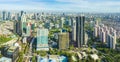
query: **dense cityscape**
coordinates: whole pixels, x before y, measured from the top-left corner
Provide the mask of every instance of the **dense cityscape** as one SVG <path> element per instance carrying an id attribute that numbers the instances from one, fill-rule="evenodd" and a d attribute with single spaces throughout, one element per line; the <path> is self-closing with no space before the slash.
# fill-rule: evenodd
<path id="1" fill-rule="evenodd" d="M 106 14 L 102 13 L 95 13 L 97 14 L 89 13 L 80 13 L 76 14 L 70 13 L 55 13 L 39 12 L 35 12 L 31 13 L 23 11 L 13 12 L 6 11 L 2 11 L 1 15 L 0 28 L 0 48 L 1 52 L 0 59 L 1 62 L 119 62 L 120 54 L 119 56 L 120 46 L 119 25 L 119 15 L 108 13 L 113 16 L 108 16 L 107 12 Z M 102 14 L 102 18 L 101 16 Z M 114 22 L 113 20 L 114 18 Z"/>
<path id="2" fill-rule="evenodd" d="M 0 0 L 0 62 L 120 62 L 120 1 L 116 0 L 109 0 L 111 1 L 106 0 L 102 0 L 98 1 L 94 0 L 68 0 L 70 1 L 64 0 L 14 0 Z"/>

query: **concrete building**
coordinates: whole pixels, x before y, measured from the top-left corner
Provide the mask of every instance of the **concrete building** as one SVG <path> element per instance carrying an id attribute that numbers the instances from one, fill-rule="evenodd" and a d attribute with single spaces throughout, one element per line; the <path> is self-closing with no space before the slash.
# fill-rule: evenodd
<path id="1" fill-rule="evenodd" d="M 94 28 L 94 34 L 95 32 L 94 36 L 96 37 L 97 35 L 102 43 L 107 43 L 107 47 L 114 49 L 116 48 L 116 29 L 115 31 L 112 27 L 108 27 L 103 24 L 97 26 L 96 24 Z"/>
<path id="2" fill-rule="evenodd" d="M 103 44 L 104 43 L 106 42 L 106 35 L 104 31 L 102 32 L 101 33 L 101 38 L 100 38 Z"/>
<path id="3" fill-rule="evenodd" d="M 15 62 L 19 55 L 18 56 L 19 52 L 19 47 L 15 46 L 7 46 L 3 48 L 1 53 L 2 53 L 3 56 L 7 57 L 12 59 L 12 62 Z"/>
<path id="4" fill-rule="evenodd" d="M 85 40 L 85 45 L 87 45 L 88 39 L 88 35 L 89 34 L 85 33 L 85 38 L 84 42 Z"/>
<path id="5" fill-rule="evenodd" d="M 98 27 L 96 25 L 94 28 L 94 36 L 97 37 L 98 37 Z"/>
<path id="6" fill-rule="evenodd" d="M 108 30 L 108 27 L 103 24 L 100 25 L 99 24 L 97 28 L 96 26 L 98 25 L 95 25 L 94 29 L 95 31 L 94 30 L 95 35 L 94 33 L 95 37 L 98 35 L 98 37 L 102 43 L 107 43 L 107 47 L 114 49 L 116 48 L 116 30 L 114 30 L 111 26 Z M 99 33 L 98 34 L 98 32 L 99 32 Z"/>
<path id="7" fill-rule="evenodd" d="M 77 21 L 73 20 L 72 32 L 72 41 L 74 41 L 75 43 L 76 39 L 76 22 Z"/>
<path id="8" fill-rule="evenodd" d="M 48 32 L 49 34 L 48 29 L 40 28 L 39 28 L 37 31 L 37 50 L 49 50 L 48 41 Z"/>
<path id="9" fill-rule="evenodd" d="M 15 46 L 11 46 L 7 51 L 7 57 L 12 58 L 12 62 L 15 62 L 18 56 L 19 52 L 19 48 Z"/>
<path id="10" fill-rule="evenodd" d="M 93 60 L 97 61 L 95 60 L 99 60 L 99 56 L 96 54 L 91 54 L 90 56 Z"/>
<path id="11" fill-rule="evenodd" d="M 59 49 L 68 49 L 69 47 L 69 33 L 64 33 L 66 32 L 62 33 L 59 33 L 58 36 L 58 41 Z"/>
<path id="12" fill-rule="evenodd" d="M 109 43 L 108 43 L 110 48 L 115 49 L 116 47 L 116 42 L 114 36 L 110 35 L 110 39 Z"/>

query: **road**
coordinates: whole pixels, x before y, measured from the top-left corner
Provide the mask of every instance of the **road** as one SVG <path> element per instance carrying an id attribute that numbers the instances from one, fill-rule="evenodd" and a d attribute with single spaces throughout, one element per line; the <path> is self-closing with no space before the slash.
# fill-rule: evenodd
<path id="1" fill-rule="evenodd" d="M 30 62 L 30 61 L 32 57 L 32 45 L 34 42 L 35 38 L 32 38 L 32 39 L 29 46 L 30 47 L 27 53 L 25 54 L 24 55 L 24 62 Z"/>

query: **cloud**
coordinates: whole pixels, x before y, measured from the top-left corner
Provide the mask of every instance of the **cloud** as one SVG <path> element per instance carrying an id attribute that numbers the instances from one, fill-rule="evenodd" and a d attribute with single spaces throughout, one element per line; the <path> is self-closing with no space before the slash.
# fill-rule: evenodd
<path id="1" fill-rule="evenodd" d="M 73 8 L 70 10 L 74 9 L 72 10 L 77 10 L 85 12 L 84 11 L 92 12 L 90 11 L 95 12 L 93 11 L 99 12 L 103 12 L 101 11 L 106 12 L 118 12 L 119 11 L 120 13 L 120 1 L 110 0 L 102 0 L 98 1 L 94 0 L 68 0 L 70 1 L 66 0 L 57 0 L 55 1 L 62 2 L 66 2 L 69 4 L 66 4 L 62 7 L 66 6 L 64 7 Z"/>
<path id="2" fill-rule="evenodd" d="M 71 11 L 78 12 L 120 12 L 120 1 L 112 0 L 98 0 L 100 1 L 96 0 L 0 0 L 0 8 L 3 9 L 25 9 L 29 10 L 33 9 L 44 10 L 55 10 L 59 11 L 57 10 L 62 11 L 69 11 L 73 12 Z"/>

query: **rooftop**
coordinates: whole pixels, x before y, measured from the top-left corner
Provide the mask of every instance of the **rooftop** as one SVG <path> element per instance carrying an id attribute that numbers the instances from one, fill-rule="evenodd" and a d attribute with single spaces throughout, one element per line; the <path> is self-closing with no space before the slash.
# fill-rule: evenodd
<path id="1" fill-rule="evenodd" d="M 8 50 L 8 52 L 14 52 L 14 50 L 18 47 L 14 46 L 11 46 Z"/>
<path id="2" fill-rule="evenodd" d="M 1 59 L 0 57 L 0 62 L 12 62 L 12 59 L 6 57 L 2 57 Z"/>
<path id="3" fill-rule="evenodd" d="M 94 54 L 90 55 L 91 57 L 92 58 L 95 60 L 99 59 L 98 55 L 97 54 Z"/>

